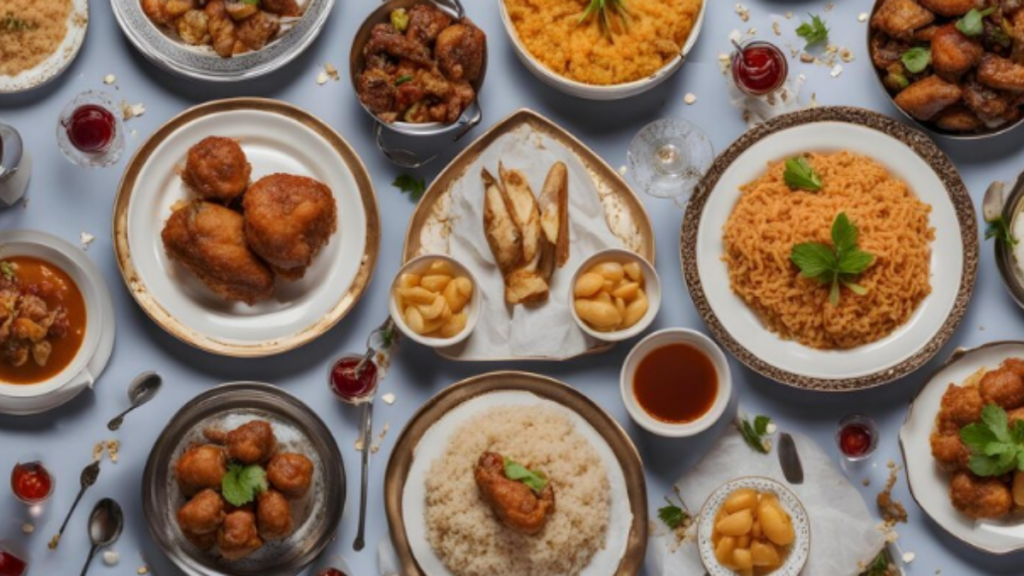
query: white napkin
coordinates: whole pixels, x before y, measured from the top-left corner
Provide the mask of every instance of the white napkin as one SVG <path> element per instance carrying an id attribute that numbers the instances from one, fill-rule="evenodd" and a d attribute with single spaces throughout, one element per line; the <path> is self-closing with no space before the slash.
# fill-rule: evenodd
<path id="1" fill-rule="evenodd" d="M 875 558 L 886 544 L 858 491 L 854 488 L 832 460 L 813 440 L 798 434 L 793 435 L 805 473 L 805 482 L 797 487 L 785 481 L 774 446 L 769 455 L 755 453 L 736 430 L 732 429 L 720 438 L 704 458 L 677 481 L 683 499 L 695 514 L 713 491 L 726 482 L 741 476 L 765 476 L 781 482 L 796 494 L 809 514 L 811 522 L 811 553 L 803 575 L 857 576 L 859 564 Z M 649 544 L 653 551 L 647 555 L 653 561 L 652 574 L 663 576 L 690 576 L 704 573 L 694 538 L 689 538 L 679 547 L 674 536 L 661 523 Z"/>

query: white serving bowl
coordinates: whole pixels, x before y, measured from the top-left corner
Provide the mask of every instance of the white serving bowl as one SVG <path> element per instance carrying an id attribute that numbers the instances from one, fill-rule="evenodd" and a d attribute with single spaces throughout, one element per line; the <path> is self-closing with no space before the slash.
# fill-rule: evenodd
<path id="1" fill-rule="evenodd" d="M 658 436 L 677 438 L 694 436 L 706 430 L 721 418 L 730 400 L 732 389 L 731 375 L 726 356 L 719 346 L 707 336 L 694 330 L 678 328 L 663 330 L 650 334 L 635 346 L 625 360 L 620 377 L 620 387 L 623 401 L 631 418 L 641 427 Z M 703 415 L 694 421 L 683 423 L 672 423 L 659 420 L 650 415 L 639 405 L 633 390 L 633 382 L 636 371 L 641 361 L 652 351 L 663 346 L 675 343 L 682 343 L 690 345 L 705 353 L 712 362 L 716 370 L 718 382 L 716 397 L 710 409 Z"/>
<path id="2" fill-rule="evenodd" d="M 571 315 L 581 330 L 593 338 L 608 342 L 616 342 L 626 340 L 637 336 L 649 327 L 656 317 L 659 310 L 662 296 L 660 280 L 654 267 L 646 259 L 631 251 L 617 248 L 613 248 L 597 252 L 582 262 L 573 275 L 569 288 L 569 299 Z M 596 265 L 604 262 L 615 262 L 623 264 L 636 262 L 640 265 L 644 279 L 644 285 L 643 289 L 648 299 L 648 310 L 642 319 L 629 328 L 611 332 L 604 332 L 596 330 L 591 327 L 578 316 L 574 305 L 575 299 L 574 290 L 578 278 Z"/>
<path id="3" fill-rule="evenodd" d="M 520 60 L 529 71 L 546 84 L 564 93 L 577 97 L 591 100 L 606 101 L 624 99 L 649 91 L 666 80 L 683 65 L 688 54 L 694 46 L 701 31 L 708 4 L 713 0 L 704 0 L 689 36 L 683 46 L 681 51 L 661 68 L 650 76 L 630 82 L 612 85 L 596 85 L 583 83 L 558 75 L 546 67 L 532 56 L 520 40 L 506 8 L 504 0 L 499 0 L 501 17 L 506 31 Z"/>
<path id="4" fill-rule="evenodd" d="M 392 319 L 403 334 L 410 339 L 422 345 L 434 348 L 443 348 L 453 346 L 462 342 L 469 336 L 475 327 L 479 318 L 481 309 L 481 301 L 479 289 L 480 284 L 471 271 L 456 260 L 447 255 L 439 254 L 427 254 L 416 257 L 404 264 L 396 275 L 391 284 L 388 297 L 390 314 Z M 408 327 L 401 312 L 398 308 L 394 292 L 402 275 L 406 273 L 420 274 L 426 270 L 431 263 L 440 260 L 446 262 L 460 275 L 468 277 L 473 284 L 473 291 L 470 299 L 466 306 L 467 318 L 467 323 L 464 329 L 454 337 L 448 338 L 441 338 L 429 337 L 418 334 Z"/>

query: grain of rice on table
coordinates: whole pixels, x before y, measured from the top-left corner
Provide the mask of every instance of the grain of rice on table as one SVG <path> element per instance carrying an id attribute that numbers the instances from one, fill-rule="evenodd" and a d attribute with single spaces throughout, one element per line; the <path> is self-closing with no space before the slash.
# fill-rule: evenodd
<path id="1" fill-rule="evenodd" d="M 51 55 L 59 48 L 67 33 L 67 22 L 71 7 L 71 0 L 1 0 L 0 5 L 0 75 L 15 76 L 26 70 L 32 69 Z"/>
<path id="2" fill-rule="evenodd" d="M 610 515 L 610 484 L 604 463 L 592 445 L 577 430 L 568 418 L 552 407 L 531 405 L 493 408 L 466 421 L 450 438 L 444 454 L 431 464 L 426 482 L 426 520 L 428 540 L 440 559 L 456 576 L 533 576 L 541 574 L 574 575 L 588 566 L 595 553 L 604 547 Z M 473 472 L 480 455 L 486 451 L 493 451 L 547 475 L 555 493 L 555 509 L 538 535 L 528 536 L 505 527 L 483 499 L 475 482 Z"/>
<path id="3" fill-rule="evenodd" d="M 544 66 L 559 75 L 582 83 L 596 85 L 615 85 L 642 79 L 657 72 L 678 54 L 692 31 L 704 0 L 624 0 L 629 16 L 628 27 L 615 26 L 614 39 L 610 39 L 602 31 L 595 16 L 580 24 L 580 19 L 590 0 L 504 0 L 516 34 L 529 53 Z"/>
<path id="4" fill-rule="evenodd" d="M 817 192 L 790 189 L 784 182 L 784 159 L 770 165 L 765 175 L 741 187 L 741 196 L 724 226 L 724 255 L 733 291 L 749 305 L 769 330 L 788 340 L 793 340 L 816 349 L 849 349 L 882 339 L 907 322 L 922 301 L 931 293 L 930 274 L 931 245 L 936 231 L 928 224 L 931 206 L 919 200 L 907 184 L 891 175 L 883 165 L 874 159 L 844 151 L 832 154 L 808 154 L 807 159 L 823 181 L 823 188 Z M 805 242 L 819 242 L 832 246 L 831 227 L 838 213 L 844 212 L 859 230 L 859 247 L 875 256 L 875 262 L 853 281 L 869 290 L 861 297 L 843 286 L 838 306 L 829 304 L 830 285 L 803 277 L 789 257 L 793 246 Z"/>

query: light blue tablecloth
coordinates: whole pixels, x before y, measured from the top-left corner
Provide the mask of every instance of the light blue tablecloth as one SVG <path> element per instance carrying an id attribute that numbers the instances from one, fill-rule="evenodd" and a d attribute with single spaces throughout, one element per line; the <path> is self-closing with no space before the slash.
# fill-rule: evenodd
<path id="1" fill-rule="evenodd" d="M 115 299 L 118 327 L 115 353 L 96 389 L 57 411 L 30 418 L 0 417 L 0 472 L 5 473 L 23 453 L 41 452 L 58 477 L 58 489 L 28 537 L 20 532 L 28 513 L 9 496 L 0 497 L 0 537 L 28 541 L 33 559 L 32 575 L 77 575 L 89 547 L 85 520 L 93 504 L 103 496 L 117 497 L 127 512 L 127 528 L 117 546 L 122 564 L 111 570 L 98 561 L 94 574 L 132 574 L 145 563 L 160 576 L 179 573 L 150 540 L 141 507 L 140 482 L 147 454 L 169 417 L 190 398 L 220 382 L 248 379 L 274 382 L 314 407 L 329 424 L 341 445 L 349 479 L 359 479 L 359 458 L 353 447 L 358 413 L 335 402 L 325 384 L 328 365 L 336 354 L 361 349 L 367 333 L 386 316 L 386 285 L 397 268 L 404 234 L 414 204 L 390 185 L 400 171 L 374 150 L 370 123 L 347 82 L 350 39 L 374 2 L 341 0 L 318 41 L 286 69 L 254 82 L 223 86 L 203 84 L 170 76 L 147 62 L 123 37 L 106 2 L 92 1 L 90 29 L 81 55 L 65 74 L 49 86 L 23 95 L 0 97 L 0 117 L 20 129 L 36 164 L 27 207 L 0 212 L 0 229 L 37 228 L 76 242 L 83 230 L 97 236 L 87 253 L 99 265 Z M 127 158 L 161 123 L 195 103 L 231 96 L 275 97 L 308 109 L 335 127 L 356 148 L 372 174 L 382 214 L 383 236 L 376 275 L 367 295 L 341 325 L 300 351 L 262 360 L 231 360 L 198 352 L 163 332 L 134 304 L 118 273 L 110 238 L 112 200 Z M 719 151 L 744 131 L 743 119 L 730 105 L 716 57 L 728 48 L 729 31 L 757 26 L 761 36 L 770 36 L 770 12 L 822 12 L 825 2 L 750 0 L 751 22 L 741 22 L 730 1 L 712 0 L 702 36 L 687 66 L 659 89 L 625 102 L 595 103 L 569 98 L 543 85 L 519 64 L 501 25 L 496 0 L 466 2 L 467 10 L 489 36 L 490 66 L 482 98 L 485 128 L 519 107 L 531 107 L 568 129 L 616 167 L 623 165 L 629 140 L 646 123 L 665 116 L 683 116 L 706 128 Z M 651 516 L 676 478 L 701 456 L 711 438 L 665 441 L 643 431 L 629 421 L 619 395 L 618 374 L 629 343 L 605 355 L 556 364 L 459 364 L 441 360 L 430 351 L 410 344 L 403 350 L 383 389 L 397 394 L 394 406 L 378 403 L 377 424 L 390 423 L 391 431 L 373 461 L 367 550 L 352 553 L 359 484 L 350 484 L 347 513 L 329 553 L 345 555 L 359 576 L 377 573 L 376 546 L 387 531 L 380 488 L 395 436 L 416 408 L 447 384 L 489 370 L 511 367 L 539 372 L 567 381 L 594 399 L 624 426 L 641 452 L 646 467 Z M 832 437 L 839 417 L 860 410 L 876 418 L 884 431 L 879 450 L 867 466 L 852 476 L 856 482 L 869 475 L 872 486 L 862 489 L 870 504 L 887 476 L 886 461 L 898 458 L 897 433 L 908 402 L 930 368 L 882 389 L 845 395 L 823 395 L 792 390 L 759 377 L 734 361 L 735 392 L 749 410 L 774 416 L 782 428 L 807 432 L 835 455 Z M 129 122 L 128 154 L 115 167 L 85 171 L 62 159 L 54 136 L 57 113 L 74 94 L 86 89 L 102 89 L 127 102 L 145 104 L 146 114 Z M 864 43 L 866 25 L 856 15 L 871 8 L 870 0 L 845 0 L 825 16 L 832 30 L 832 42 L 852 48 L 857 58 L 835 79 L 826 67 L 794 64 L 794 71 L 808 75 L 805 93 L 816 92 L 818 103 L 858 105 L 897 115 L 873 77 Z M 895 495 L 909 507 L 910 524 L 900 528 L 902 549 L 917 554 L 907 573 L 914 575 L 1020 574 L 1024 556 L 992 557 L 976 552 L 945 534 L 913 504 L 902 476 Z M 98 483 L 85 497 L 57 553 L 45 548 L 77 491 L 79 470 L 90 460 L 93 442 L 114 436 L 104 428 L 107 420 L 126 406 L 125 389 L 132 376 L 143 370 L 159 370 L 167 384 L 157 400 L 130 417 L 118 437 L 123 444 L 119 465 L 106 464 Z M 972 305 L 956 335 L 931 366 L 958 347 L 1020 337 L 1024 321 L 999 280 L 990 245 L 985 244 Z M 677 245 L 682 211 L 671 202 L 644 197 L 657 233 L 657 263 L 666 296 L 655 328 L 682 326 L 704 329 L 681 280 Z M 938 142 L 957 164 L 977 202 L 992 179 L 1013 179 L 1022 167 L 1024 130 L 981 143 Z M 315 80 L 325 61 L 338 66 L 343 80 L 318 86 Z M 460 147 L 452 146 L 420 175 L 431 179 Z M 692 107 L 682 101 L 687 91 L 698 96 Z M 116 74 L 116 86 L 102 85 L 106 74 Z M 782 27 L 796 27 L 797 20 L 783 20 Z"/>

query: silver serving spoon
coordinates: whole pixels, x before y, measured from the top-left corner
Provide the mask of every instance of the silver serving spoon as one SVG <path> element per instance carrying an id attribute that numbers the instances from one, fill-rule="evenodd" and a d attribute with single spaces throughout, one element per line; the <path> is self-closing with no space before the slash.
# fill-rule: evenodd
<path id="1" fill-rule="evenodd" d="M 372 423 L 373 403 L 372 398 L 362 404 L 362 435 L 363 439 L 362 454 L 362 465 L 361 488 L 359 522 L 357 535 L 353 544 L 353 549 L 357 552 L 361 551 L 365 545 L 364 539 L 368 484 L 369 461 L 372 439 Z"/>
<path id="2" fill-rule="evenodd" d="M 109 546 L 118 539 L 123 529 L 124 521 L 122 510 L 117 502 L 109 498 L 104 498 L 97 503 L 92 512 L 89 519 L 89 533 L 92 544 L 88 557 L 80 576 L 86 576 L 96 552 L 101 548 Z"/>
<path id="3" fill-rule="evenodd" d="M 80 478 L 80 490 L 74 501 L 72 506 L 62 524 L 59 531 L 51 540 L 48 545 L 51 550 L 56 549 L 71 517 L 82 497 L 88 488 L 95 484 L 100 472 L 100 464 L 98 460 L 83 469 Z"/>
<path id="4" fill-rule="evenodd" d="M 162 382 L 161 376 L 154 372 L 145 372 L 138 375 L 131 383 L 128 389 L 128 395 L 131 405 L 129 408 L 113 419 L 107 425 L 109 430 L 114 431 L 118 430 L 122 424 L 125 416 L 132 411 L 148 402 L 154 398 L 160 389 Z"/>

